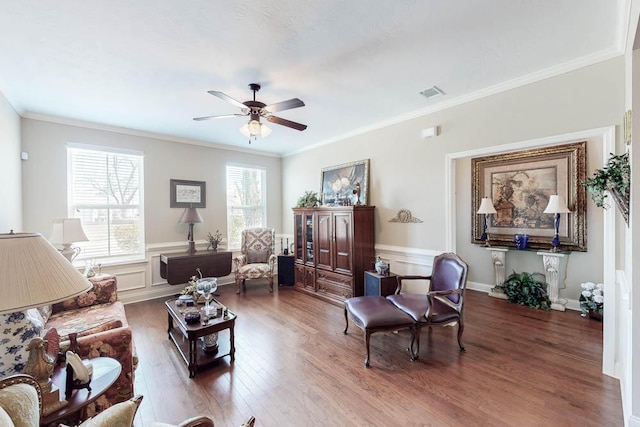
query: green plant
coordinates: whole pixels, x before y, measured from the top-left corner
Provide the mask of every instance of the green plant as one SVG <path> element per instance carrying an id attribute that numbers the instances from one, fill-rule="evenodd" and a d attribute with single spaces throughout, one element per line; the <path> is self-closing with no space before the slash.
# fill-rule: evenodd
<path id="1" fill-rule="evenodd" d="M 592 177 L 586 179 L 582 184 L 590 194 L 591 197 L 598 207 L 608 208 L 609 206 L 605 201 L 608 191 L 612 196 L 619 208 L 623 216 L 628 224 L 628 218 L 630 191 L 630 166 L 628 153 L 617 155 L 611 153 L 606 165 L 603 169 L 597 169 Z"/>
<path id="2" fill-rule="evenodd" d="M 306 191 L 303 196 L 300 197 L 297 202 L 296 207 L 300 208 L 301 207 L 316 207 L 318 204 L 318 193 L 316 192 L 310 191 Z"/>
<path id="3" fill-rule="evenodd" d="M 547 283 L 543 280 L 539 280 L 538 277 L 544 277 L 538 273 L 531 273 L 525 272 L 519 273 L 513 272 L 503 284 L 502 287 L 506 294 L 509 302 L 517 303 L 522 305 L 526 305 L 532 308 L 550 310 L 551 302 L 547 293 Z"/>

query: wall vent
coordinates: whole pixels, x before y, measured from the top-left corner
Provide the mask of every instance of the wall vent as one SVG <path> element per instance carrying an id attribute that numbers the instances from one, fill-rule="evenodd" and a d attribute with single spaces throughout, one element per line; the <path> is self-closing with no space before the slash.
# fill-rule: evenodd
<path id="1" fill-rule="evenodd" d="M 442 90 L 435 86 L 426 89 L 420 92 L 420 94 L 430 99 L 431 98 L 445 94 Z"/>

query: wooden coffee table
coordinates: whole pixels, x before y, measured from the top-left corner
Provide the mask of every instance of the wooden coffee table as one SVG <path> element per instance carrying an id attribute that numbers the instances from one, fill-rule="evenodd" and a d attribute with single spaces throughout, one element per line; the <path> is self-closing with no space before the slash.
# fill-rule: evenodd
<path id="1" fill-rule="evenodd" d="M 234 330 L 236 315 L 229 311 L 227 318 L 219 317 L 213 318 L 205 323 L 187 324 L 184 319 L 184 313 L 193 310 L 193 307 L 175 306 L 176 299 L 172 299 L 165 302 L 168 314 L 168 337 L 175 345 L 188 367 L 190 378 L 195 377 L 199 368 L 210 364 L 228 355 L 232 364 L 235 358 Z M 230 337 L 229 343 L 218 342 L 218 352 L 211 354 L 204 351 L 198 344 L 199 338 L 228 328 Z M 212 303 L 218 302 L 212 299 Z"/>
<path id="2" fill-rule="evenodd" d="M 84 389 L 74 390 L 72 395 L 68 400 L 68 404 L 60 409 L 41 418 L 41 425 L 45 426 L 53 424 L 57 425 L 59 421 L 78 420 L 79 412 L 106 392 L 114 383 L 119 376 L 122 370 L 121 364 L 115 359 L 107 357 L 89 359 L 93 367 L 93 375 L 90 383 L 91 391 Z M 64 398 L 66 386 L 66 365 L 61 363 L 54 371 L 52 381 L 60 390 L 60 396 Z"/>

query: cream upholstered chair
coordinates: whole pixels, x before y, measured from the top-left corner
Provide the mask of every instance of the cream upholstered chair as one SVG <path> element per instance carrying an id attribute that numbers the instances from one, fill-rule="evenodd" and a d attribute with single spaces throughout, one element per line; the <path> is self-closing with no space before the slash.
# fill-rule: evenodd
<path id="1" fill-rule="evenodd" d="M 238 295 L 245 286 L 246 279 L 255 279 L 266 278 L 269 282 L 269 292 L 273 292 L 273 273 L 277 258 L 275 254 L 275 230 L 270 228 L 265 228 L 261 227 L 246 229 L 242 231 L 240 255 L 234 258 L 235 275 L 235 279 Z"/>
<path id="2" fill-rule="evenodd" d="M 13 427 L 30 427 L 39 425 L 40 416 L 42 408 L 42 399 L 41 388 L 37 382 L 33 377 L 23 374 L 19 374 L 3 378 L 0 382 L 0 426 Z"/>

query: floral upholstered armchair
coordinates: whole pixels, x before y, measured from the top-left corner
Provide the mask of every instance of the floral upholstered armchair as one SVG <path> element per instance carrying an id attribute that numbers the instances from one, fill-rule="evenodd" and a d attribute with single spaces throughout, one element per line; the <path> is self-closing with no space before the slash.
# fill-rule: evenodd
<path id="1" fill-rule="evenodd" d="M 241 248 L 241 255 L 234 258 L 235 279 L 238 295 L 245 286 L 246 279 L 257 279 L 264 278 L 268 279 L 269 287 L 269 292 L 273 292 L 273 274 L 277 258 L 275 254 L 275 230 L 270 228 L 250 228 L 242 231 Z"/>

